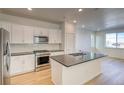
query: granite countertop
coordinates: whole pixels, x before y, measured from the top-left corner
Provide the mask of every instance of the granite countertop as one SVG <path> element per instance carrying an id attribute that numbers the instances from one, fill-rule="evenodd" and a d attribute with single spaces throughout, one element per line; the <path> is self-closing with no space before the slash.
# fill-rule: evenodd
<path id="1" fill-rule="evenodd" d="M 11 53 L 11 56 L 16 56 L 25 55 L 34 54 L 34 52 L 19 52 L 17 53 Z"/>
<path id="2" fill-rule="evenodd" d="M 50 52 L 60 52 L 65 50 L 47 50 Z"/>
<path id="3" fill-rule="evenodd" d="M 73 66 L 79 64 L 87 62 L 91 62 L 93 60 L 104 57 L 106 56 L 102 54 L 91 53 L 89 52 L 87 53 L 83 53 L 85 54 L 78 53 L 68 54 L 55 56 L 51 56 L 51 60 L 52 59 L 58 62 L 67 67 Z"/>
<path id="4" fill-rule="evenodd" d="M 19 52 L 11 53 L 11 56 L 15 56 L 26 55 L 33 54 L 37 52 L 38 51 L 44 52 L 41 50 L 32 50 L 34 51 L 23 52 Z M 56 52 L 65 51 L 63 50 L 46 50 L 44 51 L 51 52 Z"/>

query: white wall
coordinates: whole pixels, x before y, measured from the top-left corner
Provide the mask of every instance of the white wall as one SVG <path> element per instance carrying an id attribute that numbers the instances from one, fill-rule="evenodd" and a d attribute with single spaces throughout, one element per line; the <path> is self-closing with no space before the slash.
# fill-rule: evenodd
<path id="1" fill-rule="evenodd" d="M 82 30 L 77 30 L 76 33 L 76 51 L 79 52 L 79 50 L 87 51 L 91 51 L 91 34 L 94 32 Z"/>
<path id="2" fill-rule="evenodd" d="M 60 25 L 59 24 L 51 23 L 43 21 L 35 20 L 22 17 L 13 16 L 0 13 L 0 21 L 4 21 L 12 23 L 15 23 L 23 25 L 32 26 L 40 27 L 47 28 L 60 29 Z M 44 45 L 46 44 L 42 45 L 44 44 L 39 45 L 41 44 L 37 45 L 35 45 L 31 44 L 33 45 L 29 44 L 12 44 L 11 47 L 11 51 L 12 53 L 19 52 L 23 52 L 35 50 L 40 50 L 45 49 L 50 50 L 57 49 L 61 49 L 59 44 L 50 44 Z"/>
<path id="3" fill-rule="evenodd" d="M 123 32 L 124 30 L 124 29 L 120 29 L 118 30 L 113 30 L 98 32 L 96 32 L 96 48 L 97 52 L 100 52 L 106 54 L 111 57 L 119 58 L 124 59 L 124 49 L 108 48 L 106 48 L 105 45 L 105 35 L 106 33 L 115 32 Z"/>
<path id="4" fill-rule="evenodd" d="M 27 18 L 14 16 L 0 13 L 0 20 L 4 21 L 13 22 L 19 24 L 31 26 L 35 26 L 47 28 L 58 28 L 59 30 L 60 26 L 61 25 L 57 24 L 48 22 L 37 20 Z"/>

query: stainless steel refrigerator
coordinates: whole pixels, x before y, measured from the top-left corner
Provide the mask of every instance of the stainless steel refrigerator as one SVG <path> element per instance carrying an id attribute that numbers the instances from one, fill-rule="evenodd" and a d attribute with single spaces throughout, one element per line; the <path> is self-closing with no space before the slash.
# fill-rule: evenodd
<path id="1" fill-rule="evenodd" d="M 6 30 L 2 28 L 0 28 L 0 85 L 6 85 L 10 84 L 10 74 L 9 76 L 10 68 L 10 55 L 11 57 L 10 50 L 10 33 Z"/>

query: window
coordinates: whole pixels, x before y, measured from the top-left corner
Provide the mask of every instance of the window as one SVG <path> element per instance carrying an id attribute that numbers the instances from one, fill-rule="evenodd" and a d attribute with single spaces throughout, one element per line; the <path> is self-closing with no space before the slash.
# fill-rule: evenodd
<path id="1" fill-rule="evenodd" d="M 116 48 L 115 43 L 116 45 L 116 33 L 108 33 L 110 34 L 106 34 L 106 47 L 115 48 Z"/>
<path id="2" fill-rule="evenodd" d="M 118 44 L 117 48 L 124 48 L 124 33 L 117 33 L 117 40 Z"/>
<path id="3" fill-rule="evenodd" d="M 124 48 L 124 32 L 122 33 L 107 33 L 106 36 L 106 47 L 113 48 Z"/>

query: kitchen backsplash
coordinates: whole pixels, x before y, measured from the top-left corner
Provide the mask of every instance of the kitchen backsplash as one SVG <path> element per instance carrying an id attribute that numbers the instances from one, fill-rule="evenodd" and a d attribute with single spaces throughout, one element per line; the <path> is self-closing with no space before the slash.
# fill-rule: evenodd
<path id="1" fill-rule="evenodd" d="M 61 49 L 61 45 L 57 44 L 34 44 L 36 45 L 30 44 L 11 44 L 11 53 L 24 52 L 28 52 L 34 50 L 60 50 Z"/>

